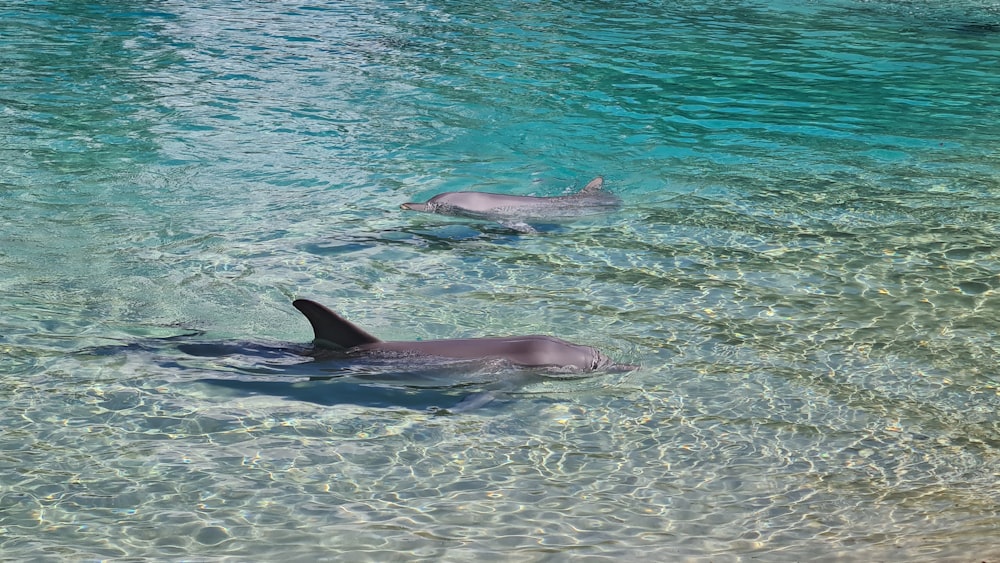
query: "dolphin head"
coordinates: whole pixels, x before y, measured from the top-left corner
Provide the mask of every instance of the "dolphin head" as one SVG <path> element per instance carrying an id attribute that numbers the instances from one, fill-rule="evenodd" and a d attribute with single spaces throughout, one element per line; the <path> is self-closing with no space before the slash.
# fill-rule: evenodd
<path id="1" fill-rule="evenodd" d="M 399 207 L 404 210 L 418 211 L 421 212 L 433 212 L 430 202 L 423 203 L 413 202 L 408 202 L 403 204 Z"/>
<path id="2" fill-rule="evenodd" d="M 401 205 L 401 209 L 431 213 L 436 213 L 449 212 L 455 207 L 461 205 L 464 199 L 467 199 L 469 192 L 445 192 L 434 196 L 427 201 L 422 203 L 418 202 L 408 202 Z"/>
<path id="3" fill-rule="evenodd" d="M 624 372 L 629 372 L 639 369 L 640 365 L 630 364 L 620 364 L 615 362 L 610 358 L 596 349 L 592 349 L 593 351 L 591 366 L 588 371 Z"/>
<path id="4" fill-rule="evenodd" d="M 639 366 L 614 363 L 612 359 L 597 349 L 589 346 L 573 344 L 563 341 L 559 341 L 558 350 L 550 349 L 547 360 L 550 365 L 559 365 L 570 372 L 580 372 L 611 371 L 618 372 L 635 370 Z"/>
<path id="5" fill-rule="evenodd" d="M 594 371 L 603 369 L 613 365 L 613 361 L 607 356 L 598 350 L 591 348 L 592 354 L 590 370 Z"/>
<path id="6" fill-rule="evenodd" d="M 482 196 L 474 192 L 444 192 L 433 197 L 426 202 L 408 202 L 401 205 L 401 209 L 415 211 L 431 213 L 459 214 L 463 211 L 476 211 L 476 203 Z M 470 206 L 473 209 L 465 209 Z"/>

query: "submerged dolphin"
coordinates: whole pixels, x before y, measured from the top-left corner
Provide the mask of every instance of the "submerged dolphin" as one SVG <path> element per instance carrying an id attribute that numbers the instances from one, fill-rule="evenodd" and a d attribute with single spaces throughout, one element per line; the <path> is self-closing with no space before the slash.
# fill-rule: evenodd
<path id="1" fill-rule="evenodd" d="M 520 221 L 542 218 L 568 217 L 603 212 L 615 209 L 621 206 L 621 199 L 615 195 L 603 190 L 603 177 L 599 176 L 592 180 L 580 191 L 571 195 L 551 197 L 523 196 L 471 191 L 447 192 L 435 196 L 423 203 L 411 202 L 402 204 L 401 209 L 498 221 L 512 227 L 525 227 Z"/>
<path id="2" fill-rule="evenodd" d="M 198 374 L 227 373 L 231 376 L 200 378 L 196 381 L 256 394 L 265 393 L 324 404 L 354 403 L 378 406 L 415 406 L 425 401 L 439 401 L 459 393 L 466 397 L 456 405 L 438 412 L 458 412 L 475 408 L 527 385 L 555 379 L 575 379 L 599 372 L 630 371 L 639 366 L 616 364 L 598 350 L 547 336 L 526 336 L 399 342 L 383 342 L 317 302 L 301 299 L 292 304 L 307 317 L 315 332 L 312 345 L 253 341 L 203 341 L 194 333 L 84 349 L 85 355 L 104 356 L 126 352 L 150 353 L 161 367 L 193 371 Z M 335 390 L 321 385 L 331 379 L 341 380 Z M 183 355 L 162 353 L 173 349 Z"/>
<path id="3" fill-rule="evenodd" d="M 311 300 L 299 299 L 292 303 L 309 321 L 314 331 L 314 345 L 321 349 L 332 349 L 348 355 L 412 358 L 418 356 L 464 360 L 503 360 L 515 366 L 530 368 L 547 368 L 559 371 L 588 372 L 599 370 L 618 371 L 633 370 L 635 366 L 615 364 L 612 360 L 594 348 L 570 343 L 555 337 L 539 335 L 433 340 L 427 341 L 383 341 L 371 335 L 324 306 Z"/>

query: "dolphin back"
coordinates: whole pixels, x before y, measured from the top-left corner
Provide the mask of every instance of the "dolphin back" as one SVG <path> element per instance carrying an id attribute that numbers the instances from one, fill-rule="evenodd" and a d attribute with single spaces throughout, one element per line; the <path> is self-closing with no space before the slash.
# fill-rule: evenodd
<path id="1" fill-rule="evenodd" d="M 367 344 L 377 343 L 381 341 L 345 319 L 323 305 L 307 299 L 293 300 L 293 306 L 297 309 L 308 319 L 314 331 L 314 339 L 317 345 L 337 348 L 348 349 Z"/>

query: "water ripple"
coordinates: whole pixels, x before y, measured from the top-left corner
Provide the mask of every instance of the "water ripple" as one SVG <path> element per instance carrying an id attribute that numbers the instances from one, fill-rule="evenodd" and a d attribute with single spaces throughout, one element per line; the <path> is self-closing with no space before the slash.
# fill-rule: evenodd
<path id="1" fill-rule="evenodd" d="M 7 79 L 0 86 L 0 404 L 0 545 L 8 557 L 26 558 L 351 558 L 376 561 L 407 558 L 548 560 L 567 553 L 594 561 L 643 555 L 656 559 L 950 559 L 994 557 L 1000 437 L 996 301 L 1000 284 L 998 136 L 997 5 L 988 1 L 933 3 L 874 1 L 679 3 L 383 3 L 362 0 L 321 5 L 292 2 L 251 7 L 168 1 L 153 6 L 37 4 L 0 9 L 0 57 Z M 537 383 L 468 414 L 435 417 L 422 394 L 269 374 L 234 386 L 205 384 L 253 372 L 222 358 L 184 359 L 169 337 L 304 344 L 312 334 L 289 300 L 316 297 L 387 340 L 544 332 L 595 346 L 643 370 L 581 382 Z M 620 212 L 539 227 L 530 235 L 493 224 L 401 213 L 397 206 L 447 190 L 480 189 L 527 195 L 562 195 L 598 173 L 626 203 Z"/>

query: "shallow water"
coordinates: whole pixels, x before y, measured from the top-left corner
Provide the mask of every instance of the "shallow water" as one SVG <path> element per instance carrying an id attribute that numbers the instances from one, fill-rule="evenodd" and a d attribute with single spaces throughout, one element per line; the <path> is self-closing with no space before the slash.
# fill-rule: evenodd
<path id="1" fill-rule="evenodd" d="M 991 560 L 999 557 L 1000 399 L 997 332 L 1000 327 L 1000 10 L 995 2 L 833 1 L 810 2 L 610 3 L 339 2 L 335 3 L 49 2 L 0 4 L 0 468 L 0 550 L 11 559 L 190 558 L 409 560 L 420 555 L 449 560 L 613 559 L 640 554 L 655 560 Z M 307 343 L 312 333 L 290 303 L 296 296 L 318 299 L 387 340 L 543 332 L 600 348 L 618 361 L 643 364 L 640 371 L 576 380 L 535 380 L 478 409 L 451 416 L 433 414 L 463 398 L 464 389 L 391 389 L 338 380 L 312 380 L 286 356 L 190 357 L 164 339 L 185 335 L 197 342 Z M 479 189 L 526 195 L 562 195 L 598 173 L 624 201 L 623 210 L 519 233 L 497 224 L 406 213 L 398 205 L 450 190 Z"/>

